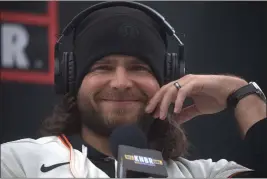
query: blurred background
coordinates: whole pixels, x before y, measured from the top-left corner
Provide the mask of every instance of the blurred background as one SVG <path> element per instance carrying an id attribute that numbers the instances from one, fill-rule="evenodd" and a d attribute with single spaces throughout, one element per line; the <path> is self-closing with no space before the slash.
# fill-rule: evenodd
<path id="1" fill-rule="evenodd" d="M 1 97 L 0 110 L 1 118 L 1 143 L 28 137 L 35 138 L 41 120 L 50 115 L 54 106 L 62 98 L 54 94 L 53 85 L 53 45 L 59 32 L 77 13 L 97 2 L 56 2 L 52 1 L 28 2 L 19 1 L 15 2 L 2 2 L 0 3 L 1 21 Z M 185 45 L 185 53 L 187 73 L 202 74 L 233 74 L 244 78 L 248 81 L 256 81 L 267 95 L 267 2 L 191 2 L 167 1 L 147 2 L 141 1 L 159 11 L 176 30 Z M 185 127 L 191 145 L 188 159 L 211 158 L 215 160 L 222 158 L 233 160 L 242 149 L 242 143 L 233 113 L 227 110 L 218 114 L 198 117 L 186 123 Z M 62 46 L 64 51 L 71 50 L 71 37 L 65 40 Z M 177 48 L 175 41 L 170 39 L 170 52 L 176 52 Z"/>

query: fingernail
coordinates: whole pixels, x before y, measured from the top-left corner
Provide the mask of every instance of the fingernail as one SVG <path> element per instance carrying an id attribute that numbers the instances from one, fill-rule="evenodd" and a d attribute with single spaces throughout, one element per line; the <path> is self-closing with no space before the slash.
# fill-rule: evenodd
<path id="1" fill-rule="evenodd" d="M 175 108 L 174 111 L 174 113 L 178 113 L 178 108 Z"/>
<path id="2" fill-rule="evenodd" d="M 151 110 L 149 106 L 145 108 L 145 111 L 148 113 L 150 113 L 150 109 Z"/>
<path id="3" fill-rule="evenodd" d="M 165 116 L 164 113 L 160 113 L 160 119 L 163 120 L 164 120 Z"/>
<path id="4" fill-rule="evenodd" d="M 175 109 L 175 113 L 180 113 L 181 112 L 181 108 L 180 107 L 176 107 Z"/>

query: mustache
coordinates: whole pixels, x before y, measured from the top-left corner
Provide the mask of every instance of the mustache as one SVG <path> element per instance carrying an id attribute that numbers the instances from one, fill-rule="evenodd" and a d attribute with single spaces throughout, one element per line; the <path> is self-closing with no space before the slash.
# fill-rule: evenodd
<path id="1" fill-rule="evenodd" d="M 96 99 L 108 100 L 121 101 L 138 101 L 147 102 L 148 100 L 148 96 L 144 93 L 138 90 L 131 90 L 123 91 L 123 92 L 112 89 L 108 89 L 110 90 L 103 90 L 95 95 Z"/>

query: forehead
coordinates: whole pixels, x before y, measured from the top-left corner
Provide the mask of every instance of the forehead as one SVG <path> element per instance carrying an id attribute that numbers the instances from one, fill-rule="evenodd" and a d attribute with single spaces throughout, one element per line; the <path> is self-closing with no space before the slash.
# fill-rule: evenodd
<path id="1" fill-rule="evenodd" d="M 123 55 L 111 55 L 104 57 L 94 63 L 97 64 L 107 63 L 114 64 L 147 64 L 144 61 L 136 57 Z"/>

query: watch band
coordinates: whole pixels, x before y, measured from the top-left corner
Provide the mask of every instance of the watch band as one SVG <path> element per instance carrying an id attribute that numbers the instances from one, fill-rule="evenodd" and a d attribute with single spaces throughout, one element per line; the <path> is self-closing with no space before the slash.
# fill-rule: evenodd
<path id="1" fill-rule="evenodd" d="M 228 96 L 227 100 L 227 104 L 228 108 L 235 108 L 239 101 L 243 98 L 251 94 L 255 94 L 258 95 L 258 89 L 257 89 L 251 84 L 249 84 L 240 88 L 236 91 L 235 92 Z"/>

